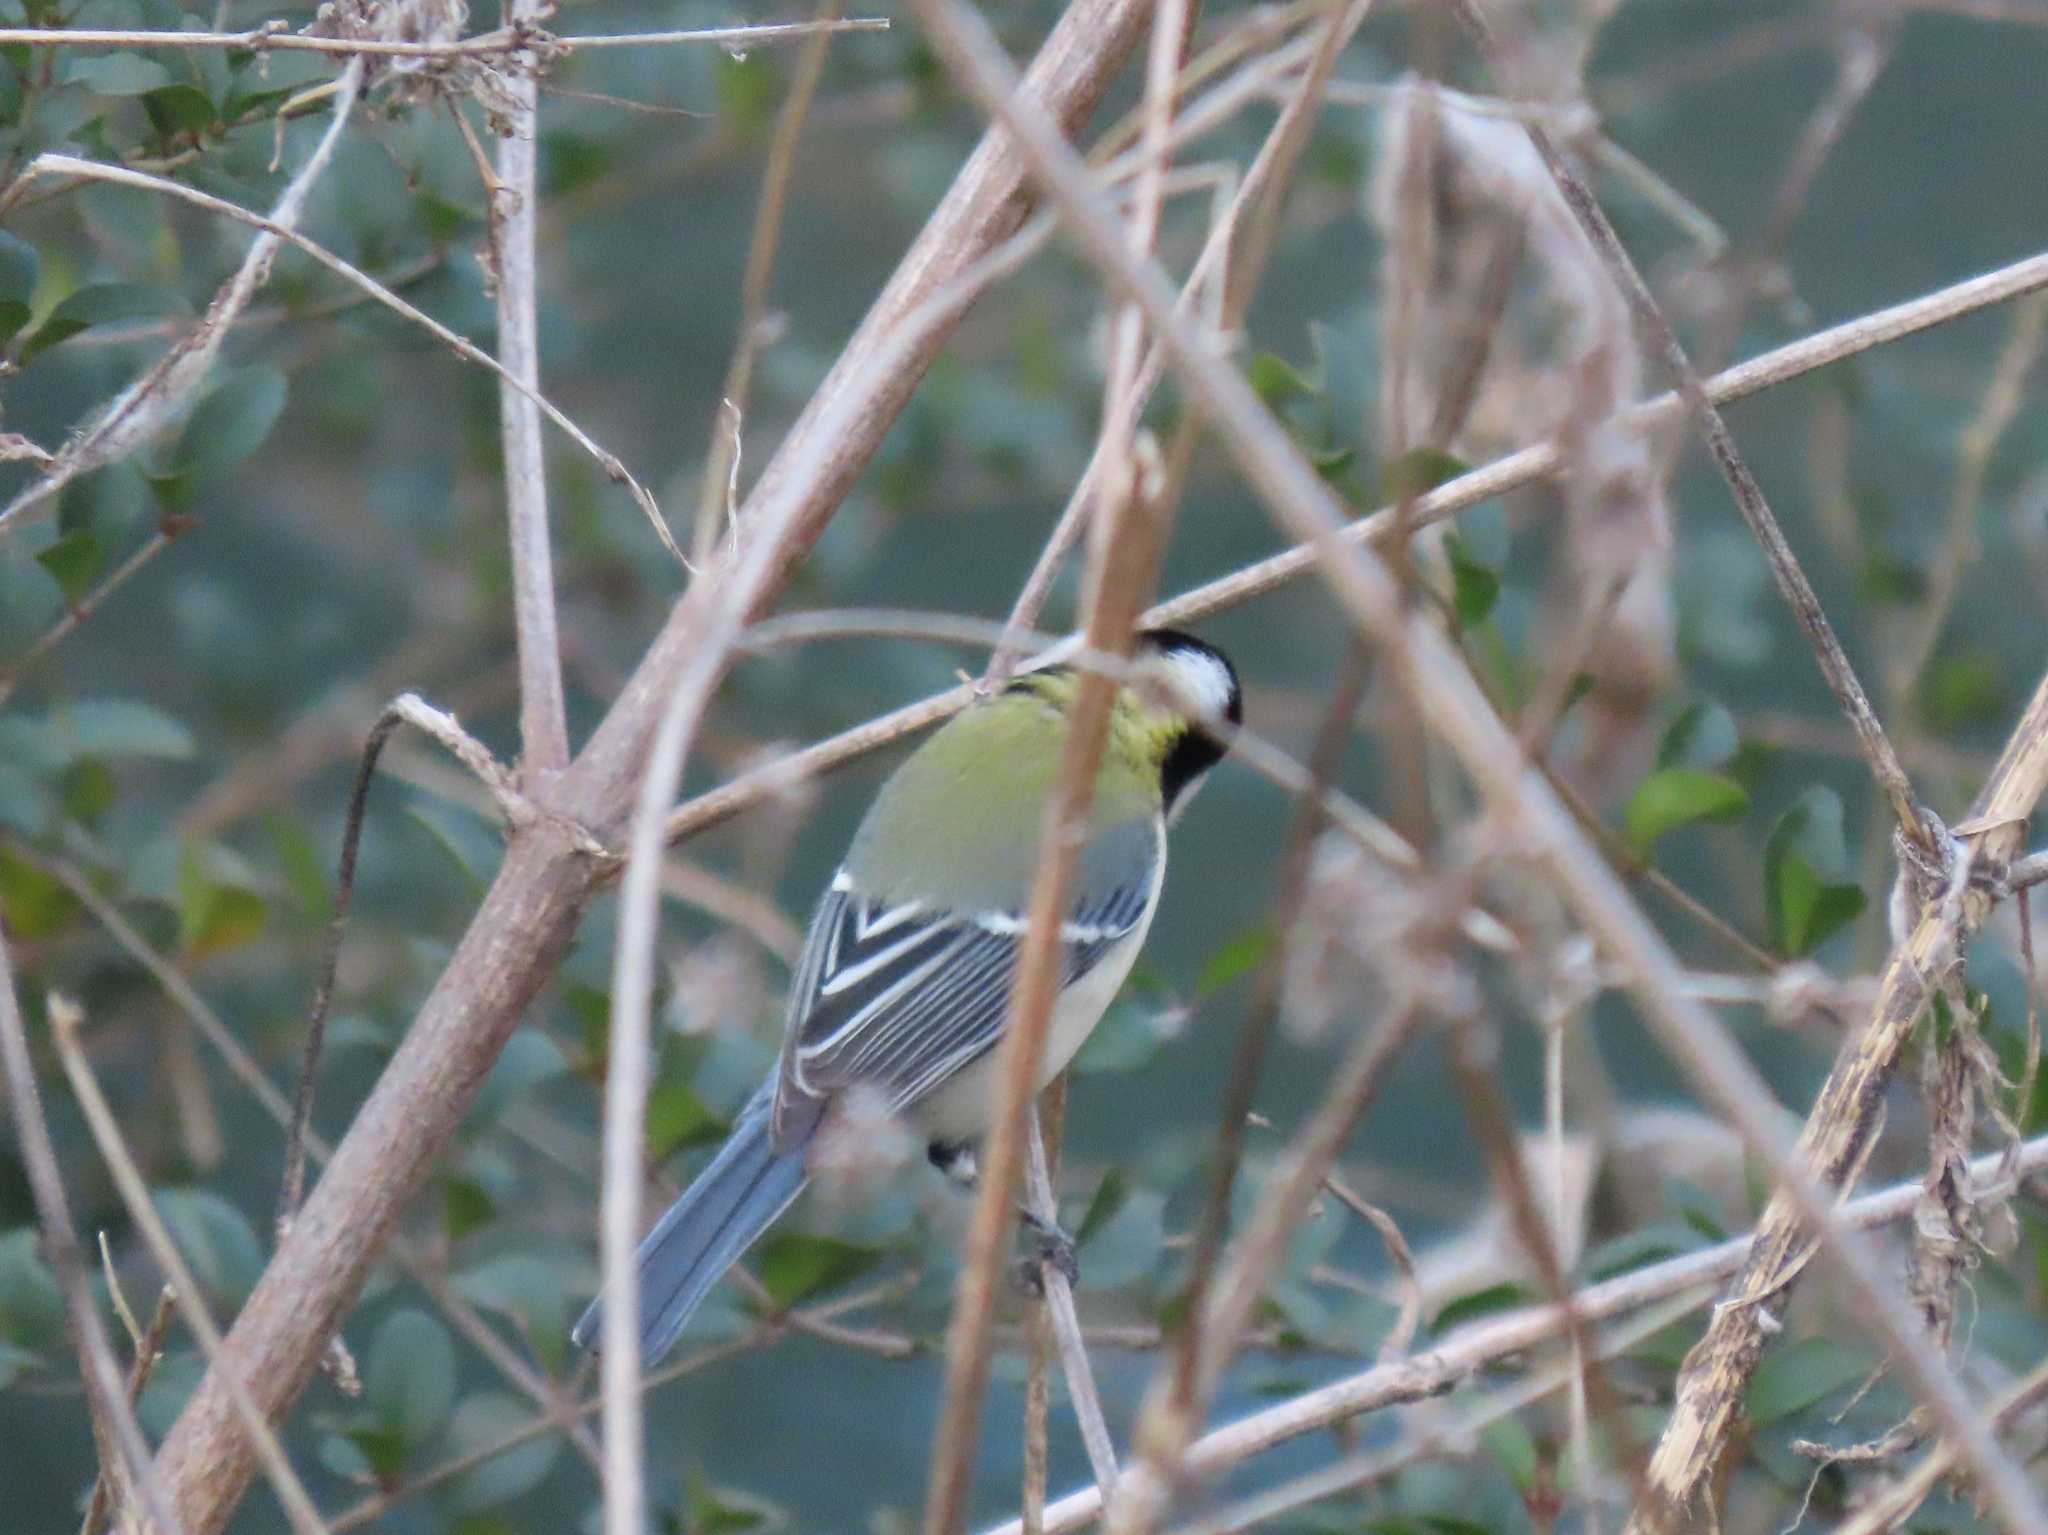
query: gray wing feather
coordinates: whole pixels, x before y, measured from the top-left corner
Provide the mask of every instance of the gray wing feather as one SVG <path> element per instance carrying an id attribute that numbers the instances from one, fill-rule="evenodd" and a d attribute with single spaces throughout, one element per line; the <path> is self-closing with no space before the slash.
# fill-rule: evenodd
<path id="1" fill-rule="evenodd" d="M 858 1082 L 876 1085 L 899 1110 L 916 1102 L 997 1043 L 1007 1018 L 1025 924 L 1019 912 L 960 913 L 871 902 L 842 875 L 820 905 L 795 977 L 785 1069 L 796 1088 L 818 1096 Z M 1139 826 L 1110 846 L 1093 844 L 1081 860 L 1082 887 L 1070 909 L 1060 954 L 1061 983 L 1072 984 L 1142 920 L 1152 893 L 1160 847 L 1157 830 Z"/>

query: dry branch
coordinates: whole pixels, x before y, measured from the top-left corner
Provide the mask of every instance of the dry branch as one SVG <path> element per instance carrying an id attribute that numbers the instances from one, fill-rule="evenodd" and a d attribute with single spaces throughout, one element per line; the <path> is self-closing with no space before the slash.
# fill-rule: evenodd
<path id="1" fill-rule="evenodd" d="M 149 1449 L 127 1396 L 103 1322 L 88 1290 L 83 1258 L 36 1085 L 35 1073 L 4 935 L 0 935 L 0 1074 L 7 1082 L 11 1115 L 41 1229 L 45 1256 L 59 1283 L 96 1438 L 100 1441 L 102 1485 L 114 1488 L 113 1499 L 154 1520 L 162 1535 L 177 1535 L 180 1529 L 165 1483 L 150 1460 Z"/>
<path id="2" fill-rule="evenodd" d="M 353 1304 L 363 1280 L 526 1006 L 557 963 L 594 888 L 593 869 L 562 828 L 544 821 L 517 834 L 469 929 L 227 1337 L 227 1358 L 244 1370 L 266 1414 L 279 1418 L 305 1387 L 330 1335 Z M 1017 229 L 1030 204 L 1022 161 L 999 134 L 989 134 L 969 161 L 751 496 L 741 518 L 780 501 L 797 507 L 760 595 L 779 590 L 873 452 L 969 301 L 962 297 L 922 334 L 916 352 L 879 379 L 871 371 L 900 320 Z M 703 597 L 685 597 L 561 786 L 561 800 L 601 836 L 622 827 L 658 717 L 697 644 Z M 221 1379 L 208 1373 L 159 1452 L 159 1465 L 189 1535 L 216 1535 L 236 1506 L 252 1473 L 251 1445 L 236 1423 Z M 1140 0 L 1076 0 L 1042 49 L 1032 74 L 1032 98 L 1061 121 L 1076 126 L 1090 114 L 1130 50 L 1145 9 Z"/>
<path id="3" fill-rule="evenodd" d="M 1988 916 L 2003 886 L 2006 870 L 2020 849 L 2028 819 L 2048 785 L 2048 678 L 2044 678 L 1958 834 L 1965 843 L 1955 860 L 1959 873 L 1952 885 L 1925 902 L 1909 939 L 1885 968 L 1871 1023 L 1848 1040 L 1813 1107 L 1798 1145 L 1801 1158 L 1825 1184 L 1838 1187 L 1858 1164 L 1881 1118 L 1885 1090 L 1932 992 L 1959 967 L 1966 943 Z M 1780 1193 L 1759 1221 L 1755 1249 L 1681 1371 L 1673 1414 L 1651 1462 L 1648 1491 L 1631 1527 L 1641 1532 L 1676 1527 L 1717 1461 L 1740 1412 L 1744 1391 L 1769 1335 L 1771 1320 L 1809 1256 L 1810 1236 L 1798 1210 Z"/>
<path id="4" fill-rule="evenodd" d="M 519 673 L 522 764 L 526 772 L 541 780 L 567 766 L 570 755 L 550 543 L 545 461 L 539 407 L 538 300 L 536 233 L 538 222 L 538 91 L 530 71 L 513 71 L 504 82 L 509 130 L 500 142 L 496 178 L 489 187 L 491 243 L 495 269 L 499 348 L 506 376 L 500 380 L 499 405 Z M 512 0 L 507 14 L 515 32 L 524 30 L 546 12 L 538 0 Z"/>

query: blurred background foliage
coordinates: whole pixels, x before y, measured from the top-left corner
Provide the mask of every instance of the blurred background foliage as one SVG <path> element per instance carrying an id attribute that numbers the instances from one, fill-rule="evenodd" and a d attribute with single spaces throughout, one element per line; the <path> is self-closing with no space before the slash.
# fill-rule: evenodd
<path id="1" fill-rule="evenodd" d="M 0 537 L 0 903 L 40 1050 L 51 989 L 84 1003 L 89 1051 L 218 1314 L 231 1313 L 264 1262 L 282 1142 L 275 1123 L 165 993 L 182 976 L 274 1083 L 295 1071 L 352 758 L 378 701 L 417 688 L 509 756 L 516 725 L 495 381 L 288 250 L 187 422 Z M 603 903 L 518 1034 L 346 1330 L 366 1386 L 353 1401 L 318 1381 L 293 1415 L 290 1443 L 321 1504 L 405 1533 L 588 1529 L 595 1474 L 560 1434 L 544 1433 L 383 1508 L 358 1502 L 499 1441 L 541 1409 L 474 1341 L 482 1328 L 551 1391 L 577 1372 L 565 1325 L 590 1292 L 610 911 Z M 1962 809 L 2040 669 L 2048 532 L 2048 391 L 2029 383 L 1966 511 L 1975 546 L 1926 666 L 1894 689 L 1885 671 L 1937 578 L 1962 441 L 2015 320 L 1995 310 L 1841 364 L 1730 409 L 1730 418 L 1934 806 Z M 1889 840 L 1847 736 L 1720 483 L 1697 450 L 1680 452 L 1670 496 L 1672 660 L 1618 726 L 1574 708 L 1558 747 L 1601 817 L 1642 856 L 1779 959 L 1811 954 L 1847 983 L 1882 959 Z M 713 435 L 766 143 L 796 52 L 666 46 L 566 59 L 542 95 L 542 359 L 547 393 L 646 481 L 686 534 Z M 958 1213 L 919 1178 L 788 1222 L 754 1266 L 781 1305 L 890 1280 L 887 1300 L 849 1320 L 919 1347 L 900 1361 L 799 1332 L 706 1363 L 651 1398 L 652 1478 L 666 1530 L 908 1528 L 922 1492 Z M 1087 458 L 1100 410 L 1103 305 L 1090 272 L 1056 243 L 972 314 L 799 574 L 785 607 L 891 604 L 1000 617 Z M 1142 973 L 1082 1060 L 1068 1127 L 1067 1215 L 1082 1237 L 1084 1315 L 1140 1345 L 1177 1292 L 1189 1224 L 1291 806 L 1247 771 L 1225 770 L 1179 830 L 1173 881 Z M 1783 263 L 1721 349 L 1732 358 L 2048 247 L 2037 152 L 2048 30 L 1932 9 L 1900 15 L 1888 59 L 1783 232 Z M 1735 257 L 1712 263 L 1631 178 L 1601 177 L 1620 228 L 1702 348 L 1715 344 L 1710 294 L 1773 229 L 1773 200 L 1810 115 L 1834 87 L 1847 14 L 1819 0 L 1635 0 L 1600 28 L 1585 80 L 1605 132 L 1728 237 Z M 905 15 L 887 32 L 837 38 L 801 148 L 744 443 L 751 477 L 946 186 L 977 132 Z M 136 189 L 37 181 L 0 222 L 4 429 L 51 450 L 150 361 L 241 260 L 247 229 Z M 650 1150 L 679 1179 L 769 1058 L 791 939 L 885 762 L 877 759 L 689 844 L 700 902 L 673 901 Z M 1250 376 L 1360 509 L 1466 462 L 1389 458 L 1379 439 L 1383 247 L 1366 198 L 1386 120 L 1369 90 L 1324 110 L 1244 338 Z M 141 164 L 249 208 L 267 208 L 327 122 L 323 101 L 283 107 L 334 70 L 315 54 L 0 48 L 0 182 L 45 149 Z M 430 750 L 402 743 L 374 793 L 317 1126 L 338 1136 L 466 923 L 500 848 L 478 794 Z M 307 232 L 467 337 L 493 345 L 482 185 L 446 104 L 374 90 L 308 209 Z M 1694 1247 L 1750 1223 L 1755 1180 L 1617 999 L 1594 1009 L 1591 1042 L 1615 1098 L 1593 1122 L 1577 1270 L 1589 1278 Z M 1432 1328 L 1534 1294 L 1488 1224 L 1488 1193 L 1434 1045 L 1408 1056 L 1346 1158 L 1345 1174 L 1435 1256 Z M 0 1136 L 0 1495 L 10 1529 L 70 1528 L 94 1465 L 85 1414 L 12 1136 Z M 548 459 L 573 728 L 592 726 L 673 600 L 681 579 L 626 496 L 556 435 Z M 840 640 L 743 661 L 720 696 L 693 787 L 942 686 L 977 657 L 905 640 Z M 1394 1289 L 1375 1237 L 1331 1211 L 1309 1225 L 1220 1409 L 1226 1415 L 1358 1367 L 1389 1327 Z M 1885 1385 L 1831 1427 L 1871 1361 L 1811 1282 L 1751 1394 L 1750 1468 L 1726 1490 L 1725 1529 L 1778 1528 L 1809 1477 L 1789 1438 L 1880 1432 L 1903 1408 Z M 1465 513 L 1445 565 L 1464 642 L 1500 697 L 1526 698 L 1574 592 L 1543 487 Z M 1560 1467 L 1563 1417 L 1532 1408 L 1472 1446 L 1275 1528 L 1539 1530 Z M 1307 580 L 1202 626 L 1240 660 L 1253 725 L 1304 755 L 1344 645 L 1336 608 Z M 1165 594 L 1229 571 L 1284 542 L 1213 451 L 1199 459 L 1164 567 Z M 1973 1348 L 2014 1369 L 2047 1350 L 2048 1213 L 2020 1200 L 2018 1244 L 1975 1276 Z M 74 1204 L 141 1310 L 156 1274 L 52 1065 L 43 1082 Z M 1370 987 L 1329 998 L 1329 1026 L 1290 1030 L 1259 1091 L 1260 1110 L 1285 1132 L 1316 1102 L 1344 1036 L 1375 1013 Z M 312 19 L 294 8 L 4 0 L 4 24 L 176 28 Z M 1730 1014 L 1790 1107 L 1802 1111 L 1854 1012 L 1787 1025 L 1752 1005 Z M 1014 1512 L 1022 1367 L 1010 1333 L 981 1456 L 980 1515 Z M 1448 35 L 1388 3 L 1342 58 L 1342 81 L 1384 86 Z M 681 1 L 570 0 L 551 25 L 575 33 L 789 18 Z M 2025 1006 L 2007 918 L 1975 969 L 1996 1046 L 2016 1061 Z M 1653 1336 L 1618 1367 L 1643 1432 L 1653 1433 L 1692 1320 Z M 1368 804 L 1400 802 L 1384 773 L 1378 687 L 1340 776 Z M 177 1330 L 141 1404 L 150 1433 L 166 1429 L 200 1367 Z M 1097 1360 L 1112 1425 L 1128 1426 L 1154 1356 L 1104 1345 Z M 1911 1176 L 1922 1148 L 1917 1095 L 1901 1088 L 1871 1177 Z M 1650 896 L 1674 943 L 1703 970 L 1748 972 L 1741 955 Z M 111 571 L 174 534 L 62 644 L 19 664 Z M 743 1337 L 760 1302 L 727 1285 L 693 1328 L 692 1348 Z M 1246 160 L 1276 107 L 1256 100 L 1201 144 L 1199 158 Z M 1512 1023 L 1503 1077 L 1535 1123 L 1541 1039 Z M 1057 15 L 1044 0 L 1005 0 L 990 16 L 1021 56 Z M 1329 1457 L 1315 1439 L 1266 1455 L 1231 1481 L 1250 1488 Z M 1206 216 L 1198 198 L 1171 207 L 1163 247 L 1184 265 Z M 1536 439 L 1540 411 L 1480 424 L 1486 453 Z M 1055 1410 L 1054 1485 L 1085 1477 L 1078 1441 Z M 81 878 L 129 931 L 118 938 L 65 880 Z M 283 1527 L 260 1487 L 235 1528 Z M 1580 24 L 1560 0 L 1529 8 L 1540 26 Z M 1456 808 L 1455 774 L 1434 764 L 1432 801 Z M 1957 1528 L 1968 1511 L 1937 1500 L 1925 1527 Z M 1251 1189 L 1281 1142 L 1253 1136 Z M 1815 1494 L 1824 1517 L 1847 1485 L 1833 1472 Z M 1486 86 L 1455 47 L 1451 83 Z M 1204 36 L 1243 15 L 1214 4 Z"/>

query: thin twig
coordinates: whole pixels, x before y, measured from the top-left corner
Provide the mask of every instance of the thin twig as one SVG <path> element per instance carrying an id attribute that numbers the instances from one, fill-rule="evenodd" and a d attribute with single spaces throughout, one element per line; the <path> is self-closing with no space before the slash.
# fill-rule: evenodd
<path id="1" fill-rule="evenodd" d="M 1947 525 L 1941 545 L 1929 566 L 1926 590 L 1910 616 L 1888 659 L 1885 676 L 1892 708 L 1904 715 L 1912 690 L 1933 655 L 1954 603 L 1963 570 L 1978 550 L 1976 528 L 1987 471 L 1993 453 L 2024 402 L 2026 382 L 2039 359 L 2048 322 L 2048 295 L 2034 294 L 2013 307 L 2007 338 L 1976 412 L 1960 436 Z"/>
<path id="2" fill-rule="evenodd" d="M 68 606 L 62 616 L 29 647 L 20 657 L 0 671 L 0 704 L 5 704 L 22 674 L 38 663 L 94 614 L 102 603 L 173 542 L 196 525 L 190 518 L 173 517 L 165 519 L 149 539 L 90 591 Z"/>
<path id="3" fill-rule="evenodd" d="M 169 1287 L 161 1289 L 149 1323 L 134 1338 L 134 1350 L 126 1383 L 126 1400 L 132 1408 L 139 1400 L 162 1356 L 163 1345 L 175 1310 L 175 1295 Z M 96 1476 L 79 1535 L 100 1535 L 112 1513 L 113 1482 L 104 1469 Z M 101 1232 L 103 1250 L 106 1236 Z"/>
<path id="4" fill-rule="evenodd" d="M 544 447 L 539 410 L 540 388 L 536 238 L 540 212 L 538 185 L 539 129 L 537 85 L 530 69 L 511 69 L 503 79 L 508 129 L 499 140 L 496 176 L 487 183 L 500 355 L 504 370 L 499 389 L 499 412 L 520 688 L 521 765 L 537 784 L 567 766 L 570 754 L 552 563 Z M 505 14 L 514 34 L 525 32 L 547 11 L 541 0 L 510 0 Z M 530 62 L 532 53 L 512 56 Z"/>
<path id="5" fill-rule="evenodd" d="M 769 325 L 768 302 L 798 148 L 823 71 L 830 33 L 821 29 L 804 46 L 771 134 L 741 285 L 735 345 L 722 386 L 700 490 L 693 555 L 700 562 L 709 560 L 720 528 L 736 508 L 741 435 L 749 404 L 754 367 Z M 820 0 L 818 22 L 830 21 L 836 14 L 840 0 Z"/>
<path id="6" fill-rule="evenodd" d="M 50 1000 L 52 1037 L 78 1103 L 123 1200 L 176 1295 L 180 1312 L 213 1367 L 222 1367 L 223 1339 L 209 1312 L 196 1279 L 150 1197 L 146 1182 L 134 1161 L 115 1114 L 103 1094 L 77 1035 L 83 1016 L 75 1006 L 53 995 Z M 250 1435 L 290 1525 L 298 1535 L 325 1535 L 325 1526 L 274 1431 L 254 1399 L 238 1367 L 229 1362 L 223 1371 L 244 1427 Z"/>
<path id="7" fill-rule="evenodd" d="M 1867 1503 L 1836 1527 L 1833 1535 L 1882 1535 L 1907 1521 L 1945 1477 L 1957 1470 L 1958 1457 L 1953 1445 L 1945 1441 L 1931 1449 L 1896 1485 Z M 2034 1404 L 2048 1398 L 2048 1361 L 2044 1361 L 1998 1396 L 1989 1407 L 1989 1414 L 1995 1426 L 2004 1428 Z"/>
<path id="8" fill-rule="evenodd" d="M 1968 940 L 1990 913 L 1999 874 L 2012 857 L 2034 807 L 2048 787 L 2048 677 L 2044 677 L 1965 821 L 1959 824 L 1955 887 L 1926 900 L 1909 935 L 1887 964 L 1870 1022 L 1847 1040 L 1808 1117 L 1799 1145 L 1799 1159 L 1832 1185 L 1841 1185 L 1869 1151 L 1882 1110 L 1884 1090 L 1935 986 L 1954 973 Z M 1676 1522 L 1719 1457 L 1739 1414 L 1743 1393 L 1767 1340 L 1768 1319 L 1806 1263 L 1811 1215 L 1781 1189 L 1759 1220 L 1757 1248 L 1680 1372 L 1673 1412 L 1650 1466 L 1651 1495 L 1638 1509 L 1631 1531 L 1656 1532 Z M 2009 1486 L 2001 1468 L 2009 1467 L 1974 1410 L 1941 1410 L 1938 1415 L 1943 1433 L 1975 1441 L 1968 1455 L 1982 1486 L 2012 1530 L 2043 1528 L 2029 1489 Z M 1918 1352 L 1927 1348 L 1915 1323 L 1908 1346 Z M 1887 1328 L 1896 1363 L 1910 1362 Z"/>
<path id="9" fill-rule="evenodd" d="M 168 1488 L 151 1460 L 149 1448 L 128 1399 L 105 1327 L 92 1300 L 77 1232 L 71 1218 L 56 1154 L 44 1115 L 4 934 L 0 934 L 0 1075 L 6 1079 L 12 1119 L 43 1236 L 45 1258 L 58 1280 L 96 1434 L 108 1437 L 100 1474 L 125 1498 L 135 1498 L 164 1535 L 174 1535 L 181 1529 Z"/>
<path id="10" fill-rule="evenodd" d="M 1269 223 L 1277 222 L 1278 206 L 1297 169 L 1318 98 L 1343 47 L 1364 20 L 1373 0 L 1355 0 L 1332 17 L 1318 40 L 1304 72 L 1204 244 L 1182 288 L 1181 312 L 1191 312 L 1205 283 L 1221 290 L 1217 327 L 1226 333 L 1239 322 L 1269 250 L 1269 241 L 1247 240 L 1241 232 L 1254 211 Z M 1014 665 L 1023 632 L 1035 624 L 1109 465 L 1109 446 L 1115 433 L 1130 431 L 1165 372 L 1165 354 L 1155 341 L 1126 389 L 1111 395 L 1115 414 L 1105 421 L 1096 446 L 1061 515 L 1014 602 L 1009 621 L 1015 634 L 996 650 L 980 685 L 984 691 L 995 687 Z M 1240 243 L 1249 249 L 1233 256 Z"/>
<path id="11" fill-rule="evenodd" d="M 1117 1477 L 1117 1460 L 1087 1354 L 1072 1289 L 1066 1273 L 1049 1261 L 1038 1265 L 1045 1301 L 1044 1309 L 1050 1317 L 1071 1399 L 1098 1488 L 1106 1497 L 1113 1494 Z M 1028 1126 L 1024 1188 L 1026 1200 L 1035 1217 L 1052 1229 L 1058 1228 L 1058 1210 L 1046 1143 L 1038 1114 L 1033 1113 Z"/>
<path id="12" fill-rule="evenodd" d="M 1369 656 L 1355 639 L 1347 645 L 1309 759 L 1310 792 L 1297 802 L 1282 855 L 1272 911 L 1272 931 L 1280 937 L 1260 966 L 1233 1053 L 1186 1290 L 1189 1324 L 1178 1330 L 1172 1392 L 1177 1411 L 1187 1413 L 1196 1403 L 1202 1330 L 1191 1322 L 1207 1313 L 1210 1288 L 1221 1256 L 1240 1162 L 1243 1130 L 1251 1110 L 1281 1002 L 1286 937 L 1297 929 L 1316 839 L 1325 819 L 1321 791 L 1333 782 L 1369 675 Z"/>
<path id="13" fill-rule="evenodd" d="M 387 709 L 374 724 L 365 743 L 346 807 L 333 906 L 322 939 L 319 968 L 309 1013 L 301 1066 L 289 1116 L 275 1224 L 280 1242 L 287 1233 L 302 1200 L 307 1140 L 315 1087 L 324 1046 L 325 1028 L 332 1005 L 342 943 L 353 896 L 356 865 L 368 794 L 384 746 L 403 720 L 396 709 Z"/>

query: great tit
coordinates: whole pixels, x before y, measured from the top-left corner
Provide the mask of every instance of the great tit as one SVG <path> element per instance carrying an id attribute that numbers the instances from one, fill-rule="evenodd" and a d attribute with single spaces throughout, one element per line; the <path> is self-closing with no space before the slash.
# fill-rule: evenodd
<path id="1" fill-rule="evenodd" d="M 931 1161 L 958 1174 L 992 1114 L 995 1050 L 1006 1024 L 1048 799 L 1055 791 L 1081 673 L 1055 665 L 1023 674 L 934 733 L 884 782 L 814 914 L 789 993 L 784 1042 L 776 1069 L 744 1107 L 721 1151 L 647 1234 L 637 1251 L 642 1359 L 651 1364 L 669 1351 L 703 1297 L 808 1182 L 807 1152 L 842 1094 L 864 1086 L 927 1138 Z M 1130 667 L 1118 689 L 1061 936 L 1060 975 L 1038 1086 L 1062 1071 L 1100 1020 L 1133 964 L 1160 901 L 1168 824 L 1226 749 L 1213 724 L 1242 721 L 1241 687 L 1232 664 L 1212 645 L 1163 628 L 1138 635 Z M 602 1329 L 602 1296 L 587 1309 L 572 1335 L 580 1347 L 596 1348 Z"/>

